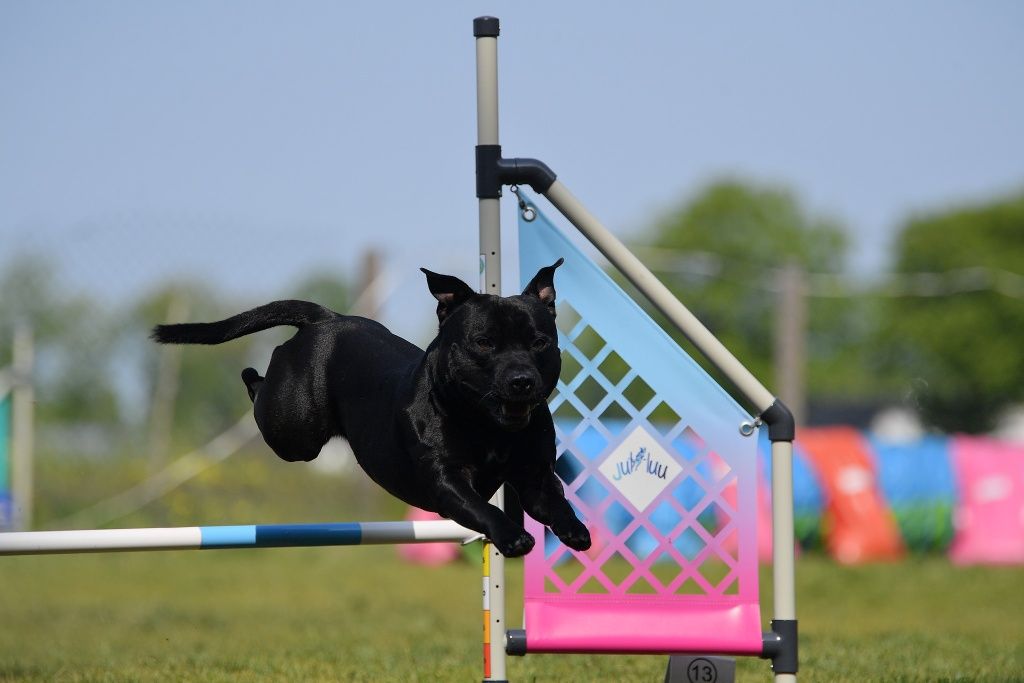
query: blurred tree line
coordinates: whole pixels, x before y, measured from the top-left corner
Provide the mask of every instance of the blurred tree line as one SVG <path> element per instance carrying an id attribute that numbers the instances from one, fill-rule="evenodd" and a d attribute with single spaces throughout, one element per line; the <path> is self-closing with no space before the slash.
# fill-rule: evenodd
<path id="1" fill-rule="evenodd" d="M 99 440 L 96 450 L 104 452 L 137 449 L 147 453 L 155 460 L 162 459 L 170 448 L 191 449 L 232 425 L 251 407 L 239 375 L 245 366 L 264 367 L 271 348 L 289 336 L 285 329 L 212 347 L 160 346 L 147 337 L 155 323 L 220 320 L 263 302 L 238 301 L 199 281 L 167 282 L 133 300 L 113 306 L 65 286 L 53 262 L 40 254 L 21 254 L 0 265 L 0 367 L 10 361 L 12 331 L 21 320 L 32 325 L 35 347 L 36 420 L 41 432 L 56 429 L 70 452 L 88 451 L 77 441 Z M 352 291 L 349 283 L 329 273 L 314 273 L 281 294 L 281 298 L 306 298 L 343 312 L 349 309 Z"/>
<path id="2" fill-rule="evenodd" d="M 1006 409 L 1024 400 L 1024 193 L 972 206 L 941 209 L 909 218 L 897 232 L 891 273 L 867 287 L 847 274 L 848 234 L 835 219 L 810 214 L 791 191 L 729 180 L 714 183 L 657 221 L 645 240 L 651 248 L 639 251 L 668 286 L 770 388 L 777 388 L 783 378 L 775 376 L 780 300 L 794 267 L 801 275 L 806 322 L 802 339 L 785 342 L 801 344 L 808 403 L 887 405 L 902 404 L 917 410 L 927 425 L 939 430 L 975 433 L 989 431 Z"/>
<path id="3" fill-rule="evenodd" d="M 891 273 L 867 286 L 848 274 L 849 234 L 837 220 L 812 214 L 785 188 L 728 180 L 713 183 L 654 221 L 637 253 L 770 389 L 776 390 L 779 303 L 787 288 L 787 273 L 799 272 L 805 320 L 799 346 L 809 403 L 911 404 L 931 426 L 944 431 L 986 432 L 1006 408 L 1024 400 L 1024 194 L 910 217 L 896 236 Z M 64 286 L 53 263 L 40 255 L 20 255 L 0 265 L 0 366 L 10 361 L 11 330 L 19 319 L 32 323 L 36 341 L 37 416 L 40 424 L 99 430 L 126 438 L 129 447 L 161 453 L 173 447 L 191 448 L 230 426 L 250 407 L 238 375 L 246 365 L 263 366 L 271 348 L 291 333 L 286 329 L 203 349 L 160 347 L 147 340 L 148 331 L 159 321 L 220 319 L 262 302 L 235 301 L 201 282 L 172 282 L 115 307 Z M 353 305 L 353 285 L 328 273 L 316 273 L 280 296 L 311 299 L 341 312 Z"/>

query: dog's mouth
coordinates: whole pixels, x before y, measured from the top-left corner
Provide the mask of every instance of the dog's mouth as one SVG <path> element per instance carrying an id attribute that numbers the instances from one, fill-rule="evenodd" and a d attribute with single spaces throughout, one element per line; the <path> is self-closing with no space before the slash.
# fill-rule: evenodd
<path id="1" fill-rule="evenodd" d="M 535 402 L 504 400 L 499 403 L 498 417 L 502 426 L 508 429 L 517 430 L 524 428 L 529 422 L 532 411 L 535 405 Z"/>
<path id="2" fill-rule="evenodd" d="M 524 419 L 528 417 L 533 407 L 533 403 L 522 401 L 503 401 L 500 405 L 500 409 L 502 417 L 514 420 Z"/>

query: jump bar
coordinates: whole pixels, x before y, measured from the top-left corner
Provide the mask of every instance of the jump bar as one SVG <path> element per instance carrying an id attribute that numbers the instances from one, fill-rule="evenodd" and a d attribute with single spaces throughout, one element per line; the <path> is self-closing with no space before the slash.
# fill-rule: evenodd
<path id="1" fill-rule="evenodd" d="M 0 555 L 18 555 L 166 550 L 338 546 L 423 543 L 432 542 L 465 542 L 479 538 L 479 534 L 448 520 L 434 521 L 413 521 L 266 525 L 243 525 L 27 532 L 0 533 Z"/>

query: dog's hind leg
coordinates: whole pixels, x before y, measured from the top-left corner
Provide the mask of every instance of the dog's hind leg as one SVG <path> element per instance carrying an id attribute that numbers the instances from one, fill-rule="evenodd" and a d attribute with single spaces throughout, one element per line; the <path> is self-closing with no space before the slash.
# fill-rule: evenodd
<path id="1" fill-rule="evenodd" d="M 256 395 L 263 383 L 264 379 L 256 370 L 250 367 L 243 370 L 241 376 L 242 380 L 246 387 L 248 395 L 251 401 L 255 403 Z"/>
<path id="2" fill-rule="evenodd" d="M 253 401 L 253 415 L 265 442 L 282 459 L 288 461 L 310 461 L 317 457 L 323 445 L 334 434 L 324 416 L 314 403 L 302 399 L 309 394 L 294 382 L 285 380 L 271 366 L 266 377 L 260 377 L 256 371 L 250 368 L 243 372 L 243 380 Z"/>

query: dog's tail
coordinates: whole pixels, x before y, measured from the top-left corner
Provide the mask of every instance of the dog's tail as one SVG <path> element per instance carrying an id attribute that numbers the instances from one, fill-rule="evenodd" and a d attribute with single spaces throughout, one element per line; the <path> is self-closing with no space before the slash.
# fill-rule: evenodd
<path id="1" fill-rule="evenodd" d="M 167 344 L 205 344 L 210 345 L 223 343 L 233 339 L 277 326 L 287 325 L 301 328 L 309 324 L 325 321 L 337 316 L 334 312 L 315 303 L 297 300 L 283 300 L 273 302 L 236 315 L 225 320 L 209 323 L 192 323 L 157 325 L 151 333 L 151 338 L 157 342 Z"/>

